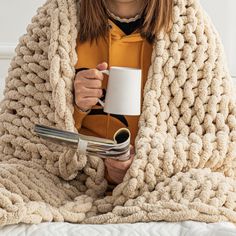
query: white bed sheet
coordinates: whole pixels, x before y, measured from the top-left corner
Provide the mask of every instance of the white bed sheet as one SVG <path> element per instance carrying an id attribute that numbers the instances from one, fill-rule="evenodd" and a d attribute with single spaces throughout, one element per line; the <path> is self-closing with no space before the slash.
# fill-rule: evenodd
<path id="1" fill-rule="evenodd" d="M 209 224 L 205 223 L 190 221 L 186 221 L 177 223 L 159 222 L 142 223 L 128 224 L 118 224 L 96 225 L 85 225 L 65 223 L 43 223 L 36 225 L 32 225 L 22 224 L 10 226 L 5 226 L 0 229 L 0 236 L 68 236 L 107 236 L 109 235 L 116 236 L 120 235 L 125 236 L 135 236 L 139 235 L 146 236 L 150 235 L 161 236 L 236 236 L 236 226 L 233 224 L 228 222 L 212 223 Z"/>

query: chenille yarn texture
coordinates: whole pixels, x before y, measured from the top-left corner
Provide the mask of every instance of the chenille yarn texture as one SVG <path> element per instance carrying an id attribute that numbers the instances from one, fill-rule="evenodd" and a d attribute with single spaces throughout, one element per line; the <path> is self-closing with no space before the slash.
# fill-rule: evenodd
<path id="1" fill-rule="evenodd" d="M 210 19 L 199 4 L 198 0 L 174 0 L 173 17 L 173 24 L 170 34 L 160 33 L 156 39 L 153 48 L 152 61 L 144 91 L 144 98 L 135 145 L 136 156 L 122 183 L 115 187 L 111 196 L 105 196 L 107 185 L 104 175 L 104 160 L 91 156 L 82 155 L 77 151 L 51 143 L 38 137 L 33 130 L 35 124 L 42 124 L 76 132 L 73 117 L 73 83 L 75 75 L 74 66 L 77 60 L 76 47 L 76 40 L 79 28 L 79 3 L 75 0 L 48 0 L 38 11 L 27 28 L 27 33 L 20 37 L 16 50 L 16 54 L 12 60 L 9 69 L 4 92 L 4 98 L 1 102 L 0 124 L 0 226 L 22 223 L 38 223 L 46 221 L 62 221 L 78 223 L 109 223 L 194 220 L 208 222 L 227 221 L 236 222 L 236 107 L 232 92 L 232 80 L 228 71 L 221 40 Z"/>

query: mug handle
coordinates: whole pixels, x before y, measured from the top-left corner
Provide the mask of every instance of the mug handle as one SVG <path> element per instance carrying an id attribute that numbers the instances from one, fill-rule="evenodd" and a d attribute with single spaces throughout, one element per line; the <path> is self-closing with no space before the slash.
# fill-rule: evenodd
<path id="1" fill-rule="evenodd" d="M 101 70 L 103 71 L 99 71 L 109 76 L 110 73 L 109 70 Z M 104 103 L 104 102 L 99 99 L 98 100 L 98 101 L 103 108 L 105 104 Z"/>

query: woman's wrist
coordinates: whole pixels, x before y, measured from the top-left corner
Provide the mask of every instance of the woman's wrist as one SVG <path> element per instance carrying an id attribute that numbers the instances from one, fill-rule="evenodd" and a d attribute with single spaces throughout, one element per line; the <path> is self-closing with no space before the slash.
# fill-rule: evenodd
<path id="1" fill-rule="evenodd" d="M 91 110 L 92 109 L 85 110 L 85 111 L 81 109 L 76 105 L 78 110 L 81 112 L 85 113 L 89 113 Z"/>
<path id="2" fill-rule="evenodd" d="M 92 110 L 91 109 L 85 110 L 85 111 L 80 108 L 77 104 L 75 98 L 75 94 L 74 97 L 74 103 L 76 107 L 76 109 L 80 112 L 84 113 L 88 113 Z"/>
<path id="3" fill-rule="evenodd" d="M 85 110 L 85 111 L 80 108 L 77 104 L 75 100 L 74 101 L 74 105 L 75 103 L 76 109 L 80 112 L 84 113 L 88 113 L 92 110 L 91 109 Z"/>

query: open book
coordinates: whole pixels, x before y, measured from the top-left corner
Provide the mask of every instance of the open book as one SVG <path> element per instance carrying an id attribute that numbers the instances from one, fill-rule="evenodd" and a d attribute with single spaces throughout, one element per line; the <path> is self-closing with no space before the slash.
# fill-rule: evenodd
<path id="1" fill-rule="evenodd" d="M 130 156 L 130 135 L 131 137 L 130 131 L 126 128 L 122 128 L 116 131 L 113 137 L 113 140 L 97 137 L 85 135 L 77 133 L 71 132 L 50 127 L 43 125 L 36 124 L 34 130 L 35 133 L 41 137 L 57 144 L 63 145 L 74 149 L 78 149 L 80 154 L 86 154 L 96 156 L 103 158 L 110 158 L 118 160 L 128 160 Z"/>

